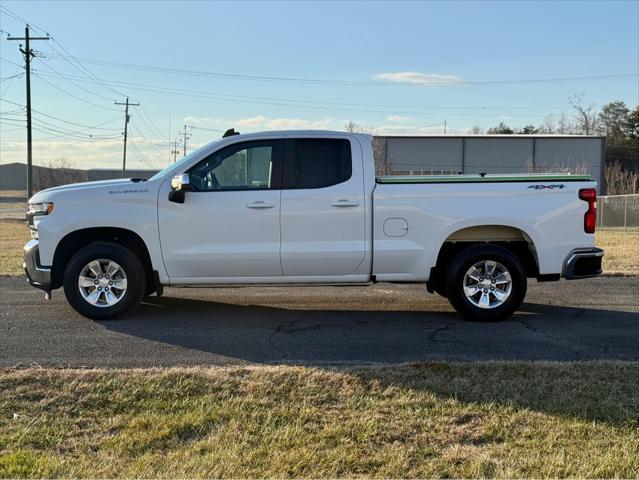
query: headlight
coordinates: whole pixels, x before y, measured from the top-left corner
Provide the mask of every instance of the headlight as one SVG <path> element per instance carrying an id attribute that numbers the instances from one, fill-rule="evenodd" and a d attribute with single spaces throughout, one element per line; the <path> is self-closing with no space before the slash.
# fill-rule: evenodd
<path id="1" fill-rule="evenodd" d="M 42 203 L 32 203 L 28 205 L 28 215 L 34 216 L 43 215 L 48 215 L 53 212 L 54 207 L 54 203 L 50 202 L 44 202 Z"/>

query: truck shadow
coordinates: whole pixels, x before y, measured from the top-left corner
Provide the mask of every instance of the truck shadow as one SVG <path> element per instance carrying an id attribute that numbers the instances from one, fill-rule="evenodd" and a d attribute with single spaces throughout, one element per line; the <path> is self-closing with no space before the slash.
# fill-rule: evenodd
<path id="1" fill-rule="evenodd" d="M 392 308 L 387 310 L 293 309 L 260 305 L 243 305 L 214 301 L 165 297 L 150 297 L 132 314 L 124 319 L 100 322 L 108 330 L 194 351 L 197 359 L 187 363 L 243 363 L 322 365 L 374 363 L 378 364 L 438 360 L 474 361 L 489 360 L 581 361 L 586 360 L 639 360 L 639 313 L 584 308 L 564 307 L 527 303 L 510 320 L 486 323 L 466 321 L 452 311 L 409 311 Z"/>

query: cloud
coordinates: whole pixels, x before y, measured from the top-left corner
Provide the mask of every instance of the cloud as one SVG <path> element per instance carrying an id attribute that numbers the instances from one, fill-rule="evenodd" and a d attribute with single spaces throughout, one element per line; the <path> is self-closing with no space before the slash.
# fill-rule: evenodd
<path id="1" fill-rule="evenodd" d="M 413 119 L 413 118 L 409 116 L 395 115 L 391 115 L 386 117 L 386 120 L 390 122 L 395 122 L 400 123 L 409 121 Z"/>
<path id="2" fill-rule="evenodd" d="M 381 135 L 391 135 L 389 136 L 398 135 L 426 135 L 443 134 L 443 124 L 441 125 L 430 125 L 421 127 L 417 125 L 390 125 L 382 126 L 377 129 L 376 134 Z"/>
<path id="3" fill-rule="evenodd" d="M 433 74 L 417 72 L 390 72 L 388 73 L 382 73 L 374 75 L 374 79 L 394 82 L 420 84 L 427 85 L 433 85 L 454 84 L 463 83 L 463 78 L 453 75 L 449 75 Z"/>
<path id="4" fill-rule="evenodd" d="M 245 127 L 251 129 L 281 130 L 292 129 L 327 129 L 334 120 L 333 118 L 326 118 L 318 120 L 310 120 L 291 118 L 270 118 L 260 115 L 252 117 L 235 120 L 232 124 L 238 127 Z"/>
<path id="5" fill-rule="evenodd" d="M 186 124 L 194 125 L 209 124 L 213 123 L 217 124 L 226 121 L 221 118 L 205 117 L 201 117 L 187 116 L 183 119 Z"/>

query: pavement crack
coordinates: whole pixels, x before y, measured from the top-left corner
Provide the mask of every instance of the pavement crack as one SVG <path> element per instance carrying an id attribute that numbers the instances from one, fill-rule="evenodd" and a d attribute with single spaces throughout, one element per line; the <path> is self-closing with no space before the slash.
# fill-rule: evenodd
<path id="1" fill-rule="evenodd" d="M 559 344 L 571 350 L 576 359 L 580 359 L 582 356 L 578 347 L 572 344 L 567 342 L 563 338 L 552 335 L 544 331 L 537 327 L 533 326 L 530 322 L 520 319 L 514 319 L 513 322 L 521 325 L 527 330 L 546 339 Z"/>
<path id="2" fill-rule="evenodd" d="M 437 338 L 438 335 L 446 331 L 449 331 L 455 325 L 459 323 L 459 321 L 451 321 L 440 327 L 439 327 L 431 331 L 432 332 L 428 335 L 427 340 L 434 343 L 438 341 Z"/>

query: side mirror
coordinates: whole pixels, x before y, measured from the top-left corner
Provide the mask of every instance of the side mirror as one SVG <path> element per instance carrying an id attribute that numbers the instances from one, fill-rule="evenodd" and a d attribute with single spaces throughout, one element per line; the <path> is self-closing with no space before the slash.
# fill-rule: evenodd
<path id="1" fill-rule="evenodd" d="M 173 190 L 182 190 L 186 191 L 190 190 L 190 174 L 181 174 L 173 177 L 171 182 L 171 186 Z"/>
<path id="2" fill-rule="evenodd" d="M 172 202 L 179 203 L 184 203 L 185 199 L 185 192 L 190 190 L 190 178 L 189 174 L 181 174 L 173 177 L 171 183 L 171 187 L 172 189 L 169 193 L 168 200 Z"/>

